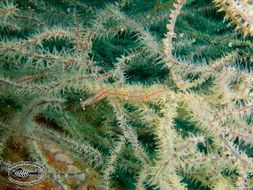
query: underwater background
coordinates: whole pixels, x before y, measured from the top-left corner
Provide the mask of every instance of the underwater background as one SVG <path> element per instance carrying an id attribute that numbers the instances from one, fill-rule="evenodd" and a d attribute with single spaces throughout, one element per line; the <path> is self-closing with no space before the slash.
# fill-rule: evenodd
<path id="1" fill-rule="evenodd" d="M 0 0 L 0 190 L 26 189 L 31 190 L 95 190 L 99 189 L 116 190 L 150 190 L 154 189 L 167 190 L 235 190 L 246 190 L 253 189 L 253 154 L 252 103 L 253 13 L 253 5 L 252 0 L 88 0 Z M 34 178 L 28 174 L 33 167 L 21 168 L 26 176 L 18 177 L 8 171 L 10 164 L 28 161 L 39 164 L 45 168 L 42 180 L 37 184 L 20 185 L 10 180 L 10 175 L 20 182 L 31 182 Z"/>

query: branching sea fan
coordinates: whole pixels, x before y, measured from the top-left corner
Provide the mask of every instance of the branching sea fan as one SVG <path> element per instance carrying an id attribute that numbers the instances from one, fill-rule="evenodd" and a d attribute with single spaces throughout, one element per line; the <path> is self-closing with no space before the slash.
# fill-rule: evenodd
<path id="1" fill-rule="evenodd" d="M 0 190 L 14 189 L 41 190 L 55 189 L 74 190 L 149 190 L 153 189 L 168 190 L 253 190 L 253 130 L 252 126 L 253 86 L 252 62 L 253 58 L 253 2 L 244 0 L 151 0 L 147 1 L 137 0 L 61 0 L 57 1 L 47 0 L 9 0 L 0 2 L 0 169 Z"/>

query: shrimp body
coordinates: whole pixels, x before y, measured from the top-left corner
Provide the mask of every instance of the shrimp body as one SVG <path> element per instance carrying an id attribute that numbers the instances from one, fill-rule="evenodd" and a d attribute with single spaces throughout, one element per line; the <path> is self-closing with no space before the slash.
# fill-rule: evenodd
<path id="1" fill-rule="evenodd" d="M 85 110 L 85 107 L 88 106 L 92 105 L 97 102 L 104 98 L 111 89 L 107 89 L 105 90 L 104 90 L 100 92 L 96 95 L 86 99 L 87 100 L 82 101 L 81 99 L 81 105 L 84 110 Z"/>
<path id="2" fill-rule="evenodd" d="M 161 89 L 147 94 L 137 94 L 125 92 L 112 92 L 112 89 L 105 89 L 107 90 L 103 90 L 96 95 L 86 99 L 87 100 L 82 101 L 81 99 L 81 105 L 85 111 L 85 107 L 88 106 L 92 105 L 101 100 L 107 96 L 112 96 L 116 97 L 123 98 L 126 100 L 131 99 L 136 99 L 140 101 L 146 101 L 154 97 L 155 96 L 159 95 L 165 92 L 163 91 L 165 90 Z"/>

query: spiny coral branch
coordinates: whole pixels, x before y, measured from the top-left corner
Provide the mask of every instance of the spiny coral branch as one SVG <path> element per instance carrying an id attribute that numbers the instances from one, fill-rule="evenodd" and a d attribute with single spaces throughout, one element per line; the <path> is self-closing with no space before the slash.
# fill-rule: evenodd
<path id="1" fill-rule="evenodd" d="M 164 51 L 165 55 L 169 61 L 170 60 L 172 59 L 172 39 L 176 37 L 174 31 L 175 26 L 177 18 L 180 13 L 181 10 L 183 6 L 186 1 L 187 0 L 177 0 L 174 4 L 175 9 L 173 10 L 172 11 L 169 16 L 170 20 L 170 24 L 167 24 L 166 27 L 168 30 L 166 37 L 163 41 L 164 47 Z"/>
<path id="2" fill-rule="evenodd" d="M 236 29 L 241 29 L 244 33 L 245 37 L 247 35 L 253 36 L 253 20 L 252 7 L 252 3 L 249 2 L 251 1 L 245 0 L 241 0 L 237 1 L 233 0 L 214 0 L 214 3 L 220 8 L 219 11 L 223 11 L 226 13 L 226 17 L 224 18 L 230 18 L 236 25 L 237 26 Z"/>

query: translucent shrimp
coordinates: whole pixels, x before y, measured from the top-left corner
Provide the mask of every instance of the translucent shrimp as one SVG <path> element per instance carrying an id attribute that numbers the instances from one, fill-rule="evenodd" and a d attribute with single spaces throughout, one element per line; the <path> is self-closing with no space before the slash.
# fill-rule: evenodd
<path id="1" fill-rule="evenodd" d="M 137 94 L 125 92 L 112 92 L 112 89 L 105 89 L 107 90 L 103 90 L 96 95 L 89 98 L 83 101 L 81 99 L 81 105 L 84 110 L 85 110 L 85 107 L 88 106 L 92 105 L 97 102 L 101 100 L 107 96 L 112 96 L 116 97 L 123 98 L 126 100 L 131 99 L 133 99 L 141 101 L 146 101 L 154 97 L 155 96 L 159 95 L 163 93 L 164 93 L 164 91 L 163 89 L 157 90 L 147 94 Z"/>
<path id="2" fill-rule="evenodd" d="M 96 95 L 89 98 L 83 101 L 81 99 L 81 105 L 84 110 L 85 110 L 85 107 L 91 105 L 92 105 L 97 102 L 104 98 L 111 89 L 108 89 L 104 90 L 100 92 Z"/>

